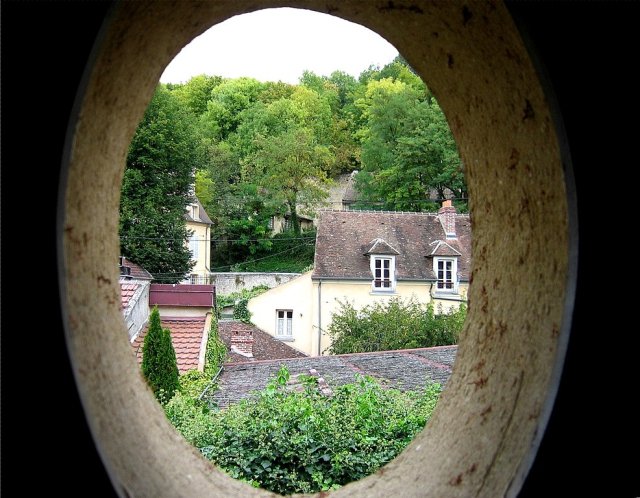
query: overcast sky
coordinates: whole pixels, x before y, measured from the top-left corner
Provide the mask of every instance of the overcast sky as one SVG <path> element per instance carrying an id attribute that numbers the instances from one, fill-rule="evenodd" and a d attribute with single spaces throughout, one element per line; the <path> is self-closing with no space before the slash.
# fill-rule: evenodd
<path id="1" fill-rule="evenodd" d="M 397 50 L 382 37 L 365 27 L 336 17 L 305 10 L 287 8 L 267 9 L 233 17 L 213 27 L 186 46 L 166 68 L 160 80 L 164 83 L 182 83 L 199 74 L 216 75 L 231 78 L 249 76 L 262 81 L 280 81 L 295 84 L 305 69 L 320 75 L 328 76 L 335 70 L 344 71 L 356 77 L 371 65 L 384 66 L 397 55 Z"/>

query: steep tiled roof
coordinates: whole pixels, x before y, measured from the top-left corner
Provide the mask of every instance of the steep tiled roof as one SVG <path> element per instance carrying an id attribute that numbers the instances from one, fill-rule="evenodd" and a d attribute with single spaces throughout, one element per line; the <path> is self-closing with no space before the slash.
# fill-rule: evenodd
<path id="1" fill-rule="evenodd" d="M 204 335 L 206 318 L 200 317 L 162 317 L 161 320 L 162 327 L 170 329 L 171 333 L 172 341 L 176 354 L 177 363 L 180 375 L 190 370 L 198 368 L 200 353 Z M 148 330 L 148 325 L 143 330 L 132 343 L 132 347 L 140 364 L 142 363 L 142 355 L 144 338 Z"/>
<path id="2" fill-rule="evenodd" d="M 231 347 L 231 329 L 252 330 L 254 342 L 252 360 L 234 352 L 229 352 L 228 359 L 228 363 L 235 363 L 252 361 L 282 359 L 283 358 L 302 358 L 308 356 L 303 353 L 291 347 L 284 342 L 277 339 L 255 326 L 238 321 L 220 321 L 218 324 L 220 337 L 230 351 Z"/>
<path id="3" fill-rule="evenodd" d="M 121 295 L 121 310 L 126 309 L 128 306 L 130 300 L 134 295 L 136 291 L 140 284 L 133 281 L 124 281 L 120 283 Z"/>
<path id="4" fill-rule="evenodd" d="M 357 198 L 357 193 L 354 187 L 354 177 L 357 172 L 355 172 L 341 174 L 334 180 L 335 182 L 333 186 L 329 189 L 329 193 L 328 202 L 337 209 L 341 209 L 344 202 L 345 203 L 354 202 Z"/>
<path id="5" fill-rule="evenodd" d="M 430 246 L 433 248 L 429 256 L 461 256 L 461 253 L 455 249 L 450 245 L 446 242 L 439 240 L 431 243 Z"/>
<path id="6" fill-rule="evenodd" d="M 153 276 L 146 270 L 137 264 L 133 262 L 127 258 L 123 256 L 122 258 L 122 266 L 130 268 L 130 277 L 134 279 L 147 280 L 152 280 Z"/>
<path id="7" fill-rule="evenodd" d="M 448 239 L 436 214 L 430 213 L 375 212 L 353 211 L 325 211 L 319 212 L 313 278 L 358 279 L 371 279 L 370 260 L 366 253 L 370 250 L 373 239 L 380 238 L 399 253 L 396 257 L 396 279 L 401 280 L 436 280 L 429 257 L 434 249 L 430 244 L 437 240 L 446 241 L 449 247 L 461 254 L 458 261 L 459 280 L 468 281 L 469 277 L 471 254 L 471 232 L 469 215 L 455 214 L 457 239 Z"/>
<path id="8" fill-rule="evenodd" d="M 384 240 L 380 238 L 375 238 L 370 244 L 370 248 L 364 253 L 367 255 L 397 255 L 400 253 L 392 247 Z"/>
<path id="9" fill-rule="evenodd" d="M 195 203 L 198 207 L 198 217 L 194 218 L 188 213 L 190 212 L 185 213 L 185 220 L 188 221 L 199 223 L 213 224 L 212 220 L 209 217 L 200 201 L 196 197 Z"/>
<path id="10" fill-rule="evenodd" d="M 276 374 L 283 364 L 287 367 L 292 377 L 303 373 L 308 375 L 313 368 L 327 383 L 329 388 L 356 381 L 356 374 L 372 376 L 384 386 L 407 390 L 418 389 L 425 386 L 427 382 L 436 382 L 445 386 L 451 374 L 458 346 L 443 346 L 439 347 L 343 355 L 310 357 L 293 359 L 285 359 L 226 364 L 219 379 L 219 389 L 208 398 L 209 403 L 224 407 L 250 396 L 254 390 L 262 390 L 270 379 Z"/>

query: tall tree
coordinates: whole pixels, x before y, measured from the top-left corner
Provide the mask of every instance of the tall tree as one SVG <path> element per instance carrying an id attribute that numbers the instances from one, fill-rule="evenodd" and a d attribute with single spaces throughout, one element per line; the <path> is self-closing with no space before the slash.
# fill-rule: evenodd
<path id="1" fill-rule="evenodd" d="M 298 211 L 301 205 L 312 208 L 328 197 L 327 187 L 330 183 L 326 173 L 334 161 L 334 157 L 329 148 L 317 143 L 311 131 L 306 128 L 300 127 L 290 129 L 278 135 L 257 140 L 258 150 L 251 159 L 253 168 L 261 172 L 264 191 L 273 198 L 283 200 L 291 217 L 293 231 L 297 234 L 301 233 Z"/>
<path id="2" fill-rule="evenodd" d="M 201 143 L 195 128 L 194 118 L 163 85 L 159 85 L 132 140 L 127 158 L 120 203 L 120 223 L 121 253 L 146 269 L 158 280 L 171 283 L 181 281 L 191 269 L 193 264 L 187 242 L 189 235 L 184 218 L 186 206 L 191 198 L 190 193 L 195 169 L 201 159 Z"/>
<path id="3" fill-rule="evenodd" d="M 397 79 L 387 78 L 368 81 L 366 92 L 356 103 L 362 110 L 362 116 L 366 124 L 359 132 L 362 146 L 361 153 L 362 171 L 356 176 L 356 186 L 366 201 L 380 203 L 383 209 L 421 211 L 434 209 L 437 201 L 452 193 L 456 197 L 467 197 L 463 169 L 454 140 L 441 109 L 422 83 L 422 88 L 413 81 L 410 73 L 400 71 L 410 83 Z"/>

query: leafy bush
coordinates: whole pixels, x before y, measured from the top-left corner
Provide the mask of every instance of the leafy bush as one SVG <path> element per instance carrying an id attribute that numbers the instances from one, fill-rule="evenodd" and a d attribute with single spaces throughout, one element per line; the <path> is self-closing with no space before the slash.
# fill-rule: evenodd
<path id="1" fill-rule="evenodd" d="M 179 376 L 175 351 L 172 344 L 170 329 L 162 329 L 158 307 L 154 306 L 150 318 L 149 328 L 143 343 L 143 351 L 142 372 L 147 382 L 152 389 L 159 402 L 163 404 L 169 401 L 179 387 Z"/>
<path id="2" fill-rule="evenodd" d="M 332 396 L 324 396 L 318 392 L 314 378 L 303 378 L 304 392 L 287 391 L 288 371 L 284 368 L 256 398 L 246 399 L 222 411 L 206 411 L 179 393 L 165 408 L 169 420 L 190 443 L 201 449 L 203 455 L 233 477 L 280 494 L 311 493 L 333 489 L 371 474 L 397 456 L 424 426 L 430 417 L 440 393 L 439 384 L 430 384 L 420 391 L 408 392 L 383 388 L 370 377 L 358 377 L 355 383 L 335 388 Z"/>
<path id="3" fill-rule="evenodd" d="M 260 285 L 249 289 L 243 289 L 240 291 L 224 295 L 223 294 L 216 296 L 216 306 L 219 314 L 224 307 L 233 306 L 233 318 L 249 324 L 251 316 L 248 307 L 248 300 L 269 290 L 268 285 Z"/>
<path id="4" fill-rule="evenodd" d="M 375 303 L 358 310 L 349 302 L 339 302 L 339 309 L 333 316 L 327 331 L 333 342 L 328 349 L 332 354 L 393 350 L 456 344 L 466 316 L 466 306 L 463 302 L 458 309 L 454 309 L 447 313 L 435 313 L 433 303 L 422 305 L 412 299 L 407 301 L 397 298 L 391 298 L 388 303 Z"/>
<path id="5" fill-rule="evenodd" d="M 226 357 L 227 351 L 226 347 L 219 336 L 218 322 L 218 318 L 214 312 L 212 316 L 210 329 L 208 333 L 207 345 L 205 355 L 205 365 L 204 372 L 210 377 L 216 374 Z"/>
<path id="6" fill-rule="evenodd" d="M 193 397 L 188 393 L 176 392 L 172 399 L 164 406 L 165 413 L 171 423 L 185 439 L 195 447 L 202 447 L 211 444 L 212 440 L 210 435 L 213 431 L 215 426 L 215 419 L 204 403 L 198 401 L 197 397 Z"/>

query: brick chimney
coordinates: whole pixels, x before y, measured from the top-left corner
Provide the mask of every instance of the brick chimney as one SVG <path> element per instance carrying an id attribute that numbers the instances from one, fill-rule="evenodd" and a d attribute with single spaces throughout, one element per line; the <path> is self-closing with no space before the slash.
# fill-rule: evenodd
<path id="1" fill-rule="evenodd" d="M 457 238 L 455 221 L 457 212 L 455 207 L 452 204 L 451 200 L 444 200 L 442 206 L 438 212 L 438 218 L 440 221 L 445 232 L 447 239 L 453 239 Z"/>
<path id="2" fill-rule="evenodd" d="M 254 340 L 252 331 L 247 329 L 241 329 L 237 328 L 231 330 L 231 351 L 246 357 L 249 358 L 253 358 L 253 346 Z"/>

